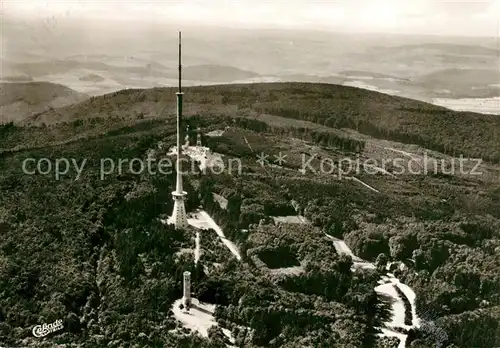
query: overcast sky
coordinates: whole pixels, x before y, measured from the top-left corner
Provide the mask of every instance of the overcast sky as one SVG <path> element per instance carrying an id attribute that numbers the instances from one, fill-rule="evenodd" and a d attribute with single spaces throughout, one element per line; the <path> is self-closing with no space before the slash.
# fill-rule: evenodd
<path id="1" fill-rule="evenodd" d="M 337 1 L 299 0 L 190 0 L 180 1 L 158 0 L 140 1 L 120 0 L 58 0 L 2 0 L 4 13 L 13 16 L 25 17 L 46 16 L 89 19 L 142 20 L 146 26 L 146 21 L 163 22 L 173 24 L 191 24 L 248 27 L 287 27 L 356 32 L 377 32 L 423 34 L 481 36 L 499 37 L 500 0 L 441 1 L 437 0 L 341 0 Z"/>

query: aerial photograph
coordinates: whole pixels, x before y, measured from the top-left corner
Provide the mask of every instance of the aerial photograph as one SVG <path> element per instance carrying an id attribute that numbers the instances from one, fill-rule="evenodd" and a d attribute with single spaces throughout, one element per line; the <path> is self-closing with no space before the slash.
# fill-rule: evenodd
<path id="1" fill-rule="evenodd" d="M 500 0 L 18 0 L 1 0 L 0 13 L 0 348 L 500 348 Z"/>

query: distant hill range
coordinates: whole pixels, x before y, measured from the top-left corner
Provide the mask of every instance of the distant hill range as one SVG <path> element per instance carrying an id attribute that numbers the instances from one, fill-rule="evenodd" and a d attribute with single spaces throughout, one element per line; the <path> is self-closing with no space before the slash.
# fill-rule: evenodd
<path id="1" fill-rule="evenodd" d="M 103 55 L 97 55 L 88 57 L 76 56 L 61 60 L 53 61 L 44 61 L 24 63 L 16 63 L 10 62 L 6 63 L 12 72 L 9 76 L 16 77 L 26 76 L 40 78 L 50 75 L 78 74 L 83 71 L 92 72 L 80 77 L 80 81 L 93 82 L 102 82 L 96 79 L 100 72 L 104 72 L 118 79 L 125 79 L 128 77 L 143 77 L 166 78 L 173 79 L 177 78 L 177 68 L 175 64 L 168 66 L 147 60 L 143 60 L 136 58 L 120 59 Z M 260 76 L 258 73 L 229 66 L 224 65 L 202 64 L 202 65 L 183 66 L 183 79 L 190 80 L 214 82 L 229 82 L 253 78 Z"/>
<path id="2" fill-rule="evenodd" d="M 86 100 L 88 96 L 82 93 L 79 93 L 65 86 L 48 82 L 15 82 L 11 83 L 0 83 L 0 106 L 1 110 L 0 117 L 0 123 L 14 122 L 16 123 L 21 122 L 27 118 L 37 117 L 36 115 L 55 108 L 59 108 Z"/>
<path id="3" fill-rule="evenodd" d="M 235 67 L 218 65 L 198 65 L 196 66 L 185 66 L 183 73 L 183 78 L 190 80 L 197 80 L 219 82 L 228 82 L 253 78 L 259 77 L 260 75 L 254 72 L 240 69 Z"/>
<path id="4" fill-rule="evenodd" d="M 500 117 L 469 112 L 458 112 L 423 102 L 353 87 L 326 84 L 308 83 L 257 83 L 253 84 L 201 86 L 186 88 L 185 107 L 186 116 L 209 114 L 257 118 L 261 115 L 273 115 L 285 118 L 312 122 L 333 128 L 348 128 L 373 137 L 420 145 L 426 148 L 450 154 L 478 157 L 493 161 L 500 161 Z M 122 118 L 143 118 L 174 117 L 176 101 L 174 88 L 156 88 L 142 90 L 132 89 L 124 90 L 98 97 L 93 97 L 78 104 L 48 110 L 26 118 L 23 123 L 32 124 L 70 122 L 80 119 L 117 117 Z"/>
<path id="5" fill-rule="evenodd" d="M 268 56 L 258 55 L 254 61 L 250 52 L 246 53 L 248 42 L 239 42 L 238 54 L 231 51 L 213 51 L 208 61 L 196 54 L 189 56 L 183 68 L 185 85 L 206 85 L 224 83 L 287 82 L 331 83 L 348 85 L 434 103 L 434 99 L 491 98 L 500 96 L 498 61 L 499 51 L 497 47 L 479 44 L 430 43 L 390 45 L 371 43 L 364 46 L 363 50 L 353 48 L 344 52 L 326 51 L 327 45 L 320 45 L 314 42 L 302 43 L 299 51 L 293 44 L 273 41 L 271 46 L 277 53 Z M 9 82 L 46 81 L 63 84 L 77 91 L 96 96 L 126 88 L 149 88 L 167 86 L 175 86 L 177 77 L 177 57 L 169 52 L 160 53 L 153 51 L 142 52 L 135 56 L 115 54 L 80 54 L 54 60 L 48 57 L 21 57 L 21 59 L 2 60 L 2 79 Z M 471 110 L 481 110 L 482 101 L 469 100 L 459 108 Z M 493 108 L 492 113 L 499 113 L 498 108 Z M 306 52 L 316 52 L 313 57 Z M 454 103 L 444 103 L 453 107 Z M 484 113 L 489 109 L 483 108 Z"/>
<path id="6" fill-rule="evenodd" d="M 80 77 L 79 79 L 80 81 L 91 82 L 100 82 L 105 80 L 104 78 L 96 74 L 88 74 L 88 75 Z"/>
<path id="7" fill-rule="evenodd" d="M 16 68 L 11 64 L 3 59 L 0 59 L 0 82 L 28 82 L 33 81 L 32 76 Z"/>
<path id="8" fill-rule="evenodd" d="M 463 55 L 492 56 L 496 56 L 500 53 L 500 49 L 497 47 L 489 47 L 478 45 L 471 45 L 447 43 L 421 43 L 417 44 L 402 45 L 395 46 L 391 48 L 387 47 L 378 47 L 385 51 L 392 50 L 393 52 L 400 51 L 404 51 L 418 53 L 418 52 L 422 53 L 423 50 L 434 51 L 437 53 L 443 53 L 453 55 Z"/>
<path id="9" fill-rule="evenodd" d="M 416 81 L 426 88 L 433 89 L 436 91 L 453 91 L 454 97 L 469 97 L 473 96 L 480 97 L 494 97 L 500 95 L 500 71 L 491 69 L 446 69 L 420 76 Z"/>
<path id="10" fill-rule="evenodd" d="M 340 75 L 353 78 L 353 77 L 364 78 L 374 78 L 387 79 L 391 79 L 400 80 L 401 78 L 392 75 L 381 73 L 368 71 L 360 70 L 344 70 L 337 73 Z"/>

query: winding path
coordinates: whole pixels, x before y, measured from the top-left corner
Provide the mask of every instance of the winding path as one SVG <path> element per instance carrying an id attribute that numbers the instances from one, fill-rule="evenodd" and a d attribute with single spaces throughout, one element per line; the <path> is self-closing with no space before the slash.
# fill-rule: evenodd
<path id="1" fill-rule="evenodd" d="M 408 330 L 412 328 L 420 326 L 420 321 L 417 315 L 415 302 L 416 296 L 412 289 L 398 280 L 392 273 L 388 273 L 382 276 L 374 290 L 381 296 L 390 298 L 391 302 L 391 320 L 384 323 L 385 327 L 379 329 L 383 332 L 378 335 L 384 337 L 397 337 L 400 341 L 398 348 L 406 348 L 407 335 L 396 331 L 398 328 Z M 332 240 L 337 253 L 349 255 L 353 260 L 353 269 L 364 268 L 376 269 L 375 265 L 356 256 L 343 240 L 338 239 L 325 233 L 328 238 Z M 412 320 L 412 325 L 405 325 L 405 303 L 396 290 L 396 286 L 398 287 L 411 304 Z"/>
<path id="2" fill-rule="evenodd" d="M 381 193 L 378 190 L 372 187 L 359 179 L 355 177 L 349 177 L 350 179 L 355 181 L 359 183 L 373 191 L 377 193 Z"/>
<path id="3" fill-rule="evenodd" d="M 195 264 L 197 264 L 200 258 L 200 232 L 198 231 L 196 232 L 195 241 L 195 245 L 194 260 Z"/>
<path id="4" fill-rule="evenodd" d="M 202 210 L 200 210 L 192 214 L 194 218 L 188 218 L 188 223 L 192 226 L 203 230 L 212 229 L 217 233 L 221 240 L 235 257 L 241 262 L 241 256 L 238 247 L 232 242 L 226 238 L 222 230 L 210 216 L 209 214 Z"/>

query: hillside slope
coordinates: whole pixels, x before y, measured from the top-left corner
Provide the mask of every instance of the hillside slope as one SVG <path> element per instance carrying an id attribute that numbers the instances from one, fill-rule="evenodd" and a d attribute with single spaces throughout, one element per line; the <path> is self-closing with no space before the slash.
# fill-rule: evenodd
<path id="1" fill-rule="evenodd" d="M 22 82 L 17 83 L 0 83 L 0 123 L 15 122 L 19 122 L 29 117 L 48 110 L 52 108 L 58 108 L 82 101 L 88 98 L 86 94 L 79 93 L 65 86 L 48 82 Z"/>
<path id="2" fill-rule="evenodd" d="M 187 88 L 185 102 L 187 115 L 212 114 L 233 116 L 237 114 L 268 114 L 313 122 L 335 128 L 349 128 L 374 137 L 419 145 L 451 155 L 477 157 L 496 162 L 500 161 L 500 117 L 493 115 L 486 115 L 469 112 L 457 112 L 422 102 L 352 87 L 324 84 L 300 83 L 257 83 L 255 84 L 203 86 Z M 25 123 L 46 124 L 96 117 L 122 117 L 129 118 L 175 115 L 175 88 L 157 88 L 145 90 L 125 90 L 90 99 L 82 103 L 48 111 L 29 118 Z"/>

